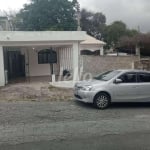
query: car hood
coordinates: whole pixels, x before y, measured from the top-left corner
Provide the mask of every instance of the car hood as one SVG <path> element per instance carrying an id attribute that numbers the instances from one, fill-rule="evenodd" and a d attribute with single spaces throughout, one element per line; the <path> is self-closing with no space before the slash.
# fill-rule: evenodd
<path id="1" fill-rule="evenodd" d="M 94 80 L 87 80 L 81 81 L 76 83 L 75 86 L 81 87 L 86 86 L 94 86 L 102 84 L 102 85 L 106 83 L 106 81 L 97 80 L 93 79 Z"/>

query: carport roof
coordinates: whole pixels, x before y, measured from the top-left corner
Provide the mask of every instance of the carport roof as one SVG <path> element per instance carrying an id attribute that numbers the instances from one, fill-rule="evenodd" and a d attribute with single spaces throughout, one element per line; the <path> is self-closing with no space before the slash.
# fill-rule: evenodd
<path id="1" fill-rule="evenodd" d="M 68 41 L 84 41 L 86 38 L 86 32 L 82 31 L 0 31 L 0 44 L 2 44 L 4 42 L 56 42 L 61 41 L 59 42 Z"/>

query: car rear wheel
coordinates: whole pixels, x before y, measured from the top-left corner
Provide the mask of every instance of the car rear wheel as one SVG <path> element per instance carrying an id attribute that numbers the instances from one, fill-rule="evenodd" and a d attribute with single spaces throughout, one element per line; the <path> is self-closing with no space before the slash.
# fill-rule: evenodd
<path id="1" fill-rule="evenodd" d="M 106 109 L 110 104 L 110 96 L 106 93 L 100 93 L 96 95 L 94 101 L 94 106 L 99 109 Z"/>

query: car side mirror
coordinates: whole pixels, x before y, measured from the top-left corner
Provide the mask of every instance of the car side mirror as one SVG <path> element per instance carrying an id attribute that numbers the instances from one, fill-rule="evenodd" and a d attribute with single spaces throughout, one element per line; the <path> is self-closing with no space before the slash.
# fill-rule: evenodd
<path id="1" fill-rule="evenodd" d="M 122 80 L 117 78 L 118 79 L 115 79 L 114 83 L 117 84 L 124 82 Z"/>

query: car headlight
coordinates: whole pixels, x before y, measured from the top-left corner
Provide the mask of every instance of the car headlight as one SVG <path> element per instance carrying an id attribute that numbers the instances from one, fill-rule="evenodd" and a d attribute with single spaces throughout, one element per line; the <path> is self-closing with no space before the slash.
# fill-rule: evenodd
<path id="1" fill-rule="evenodd" d="M 82 90 L 87 91 L 91 91 L 92 90 L 92 86 L 85 86 L 81 88 Z"/>

